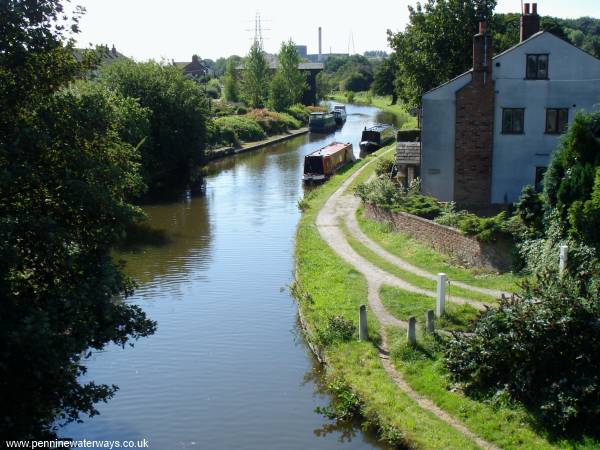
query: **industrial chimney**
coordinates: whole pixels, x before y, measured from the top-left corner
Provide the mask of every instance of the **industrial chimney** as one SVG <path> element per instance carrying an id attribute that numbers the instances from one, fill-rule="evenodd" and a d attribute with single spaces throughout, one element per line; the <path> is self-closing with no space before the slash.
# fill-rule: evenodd
<path id="1" fill-rule="evenodd" d="M 520 21 L 520 41 L 522 42 L 535 34 L 540 31 L 540 17 L 537 13 L 537 3 L 530 4 L 525 2 L 524 7 Z"/>
<path id="2" fill-rule="evenodd" d="M 322 28 L 320 27 L 318 27 L 318 60 L 321 61 L 322 59 Z"/>

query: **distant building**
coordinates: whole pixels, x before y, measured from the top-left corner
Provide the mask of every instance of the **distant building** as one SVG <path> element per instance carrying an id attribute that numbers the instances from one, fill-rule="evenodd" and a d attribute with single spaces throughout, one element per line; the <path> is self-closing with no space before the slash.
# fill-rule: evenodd
<path id="1" fill-rule="evenodd" d="M 198 55 L 192 55 L 192 62 L 178 62 L 172 61 L 173 65 L 181 69 L 184 74 L 192 78 L 196 78 L 205 76 L 209 74 L 209 69 L 201 60 Z"/>
<path id="2" fill-rule="evenodd" d="M 520 43 L 493 58 L 492 37 L 484 22 L 480 26 L 480 32 L 473 38 L 473 69 L 424 94 L 422 98 L 421 173 L 423 191 L 443 201 L 453 201 L 465 206 L 485 206 L 516 201 L 525 185 L 539 186 L 550 157 L 577 111 L 582 110 L 591 111 L 600 101 L 600 60 L 548 32 L 540 31 L 540 18 L 537 13 L 537 4 L 525 4 L 525 12 L 521 19 Z"/>
<path id="3" fill-rule="evenodd" d="M 298 53 L 299 57 L 303 59 L 307 57 L 307 46 L 305 45 L 296 45 L 296 49 Z"/>

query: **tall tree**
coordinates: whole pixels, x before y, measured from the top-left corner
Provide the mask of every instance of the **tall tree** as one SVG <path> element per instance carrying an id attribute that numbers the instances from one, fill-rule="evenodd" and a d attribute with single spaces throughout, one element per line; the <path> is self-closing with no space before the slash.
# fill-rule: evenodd
<path id="1" fill-rule="evenodd" d="M 282 42 L 278 58 L 278 68 L 276 73 L 271 82 L 270 91 L 270 102 L 272 107 L 278 111 L 282 111 L 286 109 L 290 106 L 301 101 L 302 97 L 308 86 L 306 80 L 306 75 L 299 69 L 300 59 L 297 49 L 293 41 Z"/>
<path id="2" fill-rule="evenodd" d="M 251 47 L 248 55 L 245 60 L 241 86 L 242 86 L 242 94 L 246 102 L 251 106 L 256 108 L 263 107 L 266 101 L 269 85 L 269 67 L 263 50 L 258 42 L 254 42 Z"/>
<path id="3" fill-rule="evenodd" d="M 224 83 L 224 96 L 225 100 L 232 102 L 236 102 L 240 100 L 239 85 L 239 79 L 237 67 L 241 62 L 241 58 L 234 56 L 227 59 L 223 83 Z"/>
<path id="4" fill-rule="evenodd" d="M 130 223 L 140 216 L 140 211 L 125 200 L 143 187 L 139 173 L 139 154 L 136 147 L 122 140 L 125 124 L 130 123 L 131 113 L 141 118 L 144 113 L 134 101 L 119 99 L 109 90 L 67 89 L 67 85 L 90 68 L 73 57 L 74 50 L 65 30 L 77 31 L 77 22 L 63 21 L 64 9 L 58 0 L 0 1 L 0 399 L 0 438 L 27 439 L 53 436 L 53 423 L 77 420 L 81 413 L 96 414 L 94 403 L 110 399 L 117 387 L 79 381 L 86 368 L 82 363 L 88 349 L 100 349 L 110 342 L 125 345 L 130 339 L 151 334 L 155 326 L 139 308 L 116 299 L 131 292 L 132 284 L 112 259 L 110 251 Z"/>
<path id="5" fill-rule="evenodd" d="M 142 171 L 145 180 L 151 190 L 182 181 L 187 183 L 193 169 L 202 159 L 206 133 L 206 120 L 208 113 L 208 102 L 201 85 L 185 77 L 178 68 L 153 62 L 138 63 L 125 59 L 106 66 L 100 72 L 99 80 L 124 96 L 137 99 L 142 106 L 150 110 L 150 135 L 142 147 Z"/>
<path id="6" fill-rule="evenodd" d="M 397 62 L 394 54 L 392 54 L 379 65 L 375 71 L 372 87 L 374 94 L 384 96 L 392 96 L 391 104 L 397 104 L 397 99 L 396 86 L 395 82 L 397 73 Z"/>
<path id="7" fill-rule="evenodd" d="M 397 55 L 398 65 L 397 88 L 400 98 L 406 103 L 412 106 L 417 106 L 423 93 L 444 82 L 468 70 L 472 65 L 472 36 L 477 33 L 479 20 L 489 20 L 496 5 L 496 0 L 427 0 L 424 5 L 417 3 L 416 7 L 409 6 L 409 23 L 404 32 L 393 33 L 388 30 L 388 40 Z"/>

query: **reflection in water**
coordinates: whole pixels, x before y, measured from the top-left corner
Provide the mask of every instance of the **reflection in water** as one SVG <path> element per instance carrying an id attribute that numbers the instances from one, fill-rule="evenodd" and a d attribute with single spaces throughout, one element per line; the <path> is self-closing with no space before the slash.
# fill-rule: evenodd
<path id="1" fill-rule="evenodd" d="M 315 408 L 327 406 L 329 398 L 317 381 L 319 371 L 296 328 L 296 304 L 284 287 L 292 281 L 294 239 L 299 216 L 297 201 L 303 194 L 301 179 L 304 156 L 334 140 L 353 143 L 357 155 L 361 128 L 376 121 L 376 108 L 348 106 L 348 119 L 344 127 L 333 135 L 305 135 L 256 151 L 213 162 L 206 169 L 206 193 L 201 196 L 183 196 L 176 200 L 144 206 L 152 227 L 163 230 L 168 237 L 167 243 L 119 254 L 127 263 L 127 271 L 140 285 L 130 300 L 141 306 L 158 325 L 156 335 L 140 341 L 132 348 L 111 347 L 89 359 L 86 380 L 119 385 L 120 389 L 112 401 L 97 406 L 101 414 L 80 424 L 71 424 L 63 430 L 63 435 L 75 438 L 123 440 L 150 439 L 152 449 L 202 448 L 219 449 L 352 449 L 379 448 L 374 438 L 352 424 L 323 424 L 323 418 L 314 412 Z"/>

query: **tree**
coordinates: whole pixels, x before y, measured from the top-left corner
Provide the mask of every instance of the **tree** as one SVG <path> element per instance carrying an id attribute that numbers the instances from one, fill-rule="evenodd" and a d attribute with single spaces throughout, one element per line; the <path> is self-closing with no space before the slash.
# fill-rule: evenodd
<path id="1" fill-rule="evenodd" d="M 392 96 L 391 105 L 396 104 L 397 100 L 396 87 L 395 83 L 397 67 L 397 63 L 393 54 L 388 58 L 384 59 L 381 65 L 375 70 L 372 87 L 374 94 L 382 96 Z"/>
<path id="2" fill-rule="evenodd" d="M 347 78 L 343 80 L 341 86 L 343 90 L 355 92 L 365 91 L 369 89 L 372 80 L 366 72 L 357 71 L 349 74 Z"/>
<path id="3" fill-rule="evenodd" d="M 22 2 L 14 0 L 0 3 L 0 168 L 0 328 L 0 437 L 15 439 L 49 438 L 53 436 L 53 424 L 77 420 L 82 413 L 95 415 L 94 403 L 109 399 L 118 387 L 87 382 L 80 383 L 80 377 L 86 370 L 82 363 L 89 349 L 99 350 L 110 342 L 123 345 L 134 339 L 151 334 L 155 327 L 139 307 L 117 300 L 132 292 L 133 285 L 113 260 L 110 251 L 129 224 L 141 216 L 140 210 L 127 202 L 127 198 L 137 195 L 143 187 L 139 172 L 139 153 L 136 147 L 122 140 L 130 124 L 141 124 L 129 137 L 138 141 L 145 111 L 132 100 L 122 99 L 106 89 L 67 88 L 69 83 L 89 70 L 86 54 L 83 63 L 75 59 L 72 44 L 66 40 L 66 29 L 77 31 L 76 22 L 69 25 L 62 22 L 63 8 L 59 1 Z"/>
<path id="4" fill-rule="evenodd" d="M 283 111 L 296 103 L 300 102 L 305 91 L 308 87 L 305 74 L 299 68 L 300 59 L 295 45 L 292 40 L 282 43 L 278 57 L 278 67 L 275 75 L 271 81 L 270 87 L 269 98 L 270 103 L 273 109 L 277 111 Z"/>
<path id="5" fill-rule="evenodd" d="M 141 105 L 151 111 L 149 137 L 141 148 L 142 156 L 142 173 L 147 184 L 153 189 L 189 181 L 194 167 L 202 161 L 206 137 L 206 123 L 208 112 L 208 102 L 201 85 L 187 78 L 175 67 L 152 62 L 139 63 L 129 60 L 121 60 L 102 68 L 99 75 L 99 81 L 124 96 L 137 99 Z"/>
<path id="6" fill-rule="evenodd" d="M 544 192 L 545 202 L 548 210 L 556 210 L 563 227 L 571 236 L 582 240 L 600 250 L 600 110 L 590 114 L 578 113 L 571 124 L 558 149 L 553 155 L 544 179 Z"/>
<path id="7" fill-rule="evenodd" d="M 272 109 L 276 111 L 284 111 L 291 106 L 295 102 L 292 102 L 290 94 L 286 80 L 282 73 L 278 71 L 271 80 L 269 90 L 269 104 Z"/>
<path id="8" fill-rule="evenodd" d="M 409 106 L 418 106 L 423 93 L 442 83 L 468 70 L 472 65 L 472 36 L 478 32 L 478 21 L 490 19 L 497 0 L 427 0 L 423 6 L 418 2 L 416 7 L 409 6 L 409 23 L 404 32 L 393 33 L 388 30 L 388 40 L 391 48 L 395 51 L 398 61 L 397 90 L 400 98 Z"/>
<path id="9" fill-rule="evenodd" d="M 232 102 L 236 102 L 240 100 L 239 87 L 239 80 L 237 66 L 241 63 L 241 58 L 234 56 L 227 60 L 223 84 L 224 84 L 224 96 L 225 100 Z"/>
<path id="10" fill-rule="evenodd" d="M 255 41 L 252 45 L 249 53 L 245 60 L 241 84 L 242 90 L 242 94 L 246 102 L 251 106 L 255 108 L 263 107 L 266 101 L 269 84 L 269 66 L 263 51 L 259 43 Z"/>

